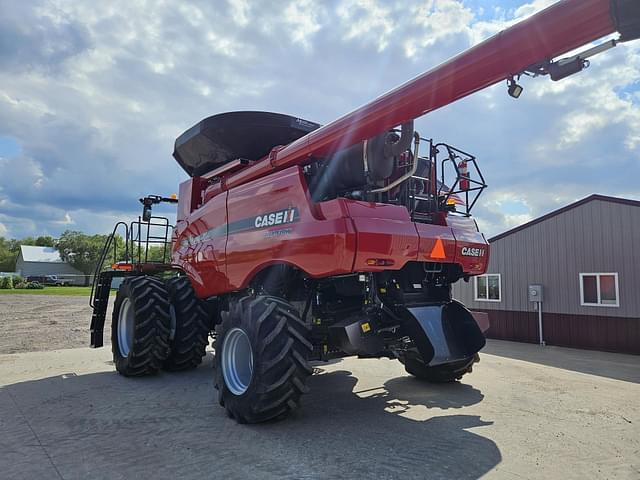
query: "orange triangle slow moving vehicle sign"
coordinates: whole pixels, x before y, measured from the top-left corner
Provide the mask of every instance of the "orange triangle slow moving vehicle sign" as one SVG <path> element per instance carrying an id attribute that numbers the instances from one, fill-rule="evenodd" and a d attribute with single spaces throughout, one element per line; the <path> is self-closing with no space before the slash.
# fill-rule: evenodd
<path id="1" fill-rule="evenodd" d="M 446 254 L 444 248 L 443 242 L 439 237 L 436 241 L 434 246 L 429 256 L 434 259 L 444 259 L 446 258 Z"/>

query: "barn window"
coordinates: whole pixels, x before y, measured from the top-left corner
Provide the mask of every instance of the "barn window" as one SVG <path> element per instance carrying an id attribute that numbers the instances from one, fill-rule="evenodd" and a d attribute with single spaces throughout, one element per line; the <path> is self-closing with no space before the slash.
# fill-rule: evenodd
<path id="1" fill-rule="evenodd" d="M 580 273 L 580 283 L 581 305 L 586 306 L 606 306 L 619 307 L 618 273 Z"/>
<path id="2" fill-rule="evenodd" d="M 476 276 L 474 281 L 475 301 L 486 301 L 501 302 L 501 278 L 500 274 L 487 274 Z"/>

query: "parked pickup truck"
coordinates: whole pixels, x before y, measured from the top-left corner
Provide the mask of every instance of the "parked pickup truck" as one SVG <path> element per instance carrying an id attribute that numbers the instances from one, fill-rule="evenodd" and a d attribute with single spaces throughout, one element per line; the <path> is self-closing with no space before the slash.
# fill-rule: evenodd
<path id="1" fill-rule="evenodd" d="M 43 276 L 30 276 L 25 279 L 29 282 L 37 282 L 43 285 L 65 286 L 68 283 L 55 275 L 45 275 Z"/>

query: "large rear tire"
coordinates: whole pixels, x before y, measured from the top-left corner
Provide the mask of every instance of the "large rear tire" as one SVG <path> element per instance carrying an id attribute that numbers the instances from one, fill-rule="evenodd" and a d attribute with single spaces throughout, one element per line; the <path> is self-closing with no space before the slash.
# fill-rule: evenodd
<path id="1" fill-rule="evenodd" d="M 161 367 L 169 353 L 170 319 L 170 312 L 167 292 L 162 281 L 154 277 L 142 276 L 128 278 L 121 284 L 116 297 L 112 320 L 112 346 L 113 358 L 117 371 L 121 374 L 127 376 L 142 376 L 156 373 Z"/>
<path id="2" fill-rule="evenodd" d="M 429 367 L 424 363 L 420 354 L 416 352 L 410 351 L 404 354 L 399 360 L 403 363 L 407 372 L 408 373 L 420 379 L 433 383 L 450 383 L 461 379 L 466 374 L 472 372 L 473 364 L 479 361 L 478 354 L 457 362 Z"/>
<path id="3" fill-rule="evenodd" d="M 231 303 L 229 312 L 222 313 L 222 322 L 217 329 L 216 348 L 216 387 L 219 392 L 219 402 L 238 423 L 256 423 L 283 418 L 298 406 L 300 396 L 308 391 L 305 383 L 312 370 L 307 361 L 313 345 L 306 339 L 310 328 L 300 319 L 295 309 L 287 302 L 279 298 L 270 296 L 247 296 Z"/>
<path id="4" fill-rule="evenodd" d="M 210 329 L 210 319 L 202 300 L 196 297 L 191 284 L 187 277 L 182 276 L 173 278 L 167 281 L 166 286 L 170 303 L 173 310 L 173 317 L 175 321 L 173 338 L 171 342 L 171 351 L 163 366 L 164 370 L 177 371 L 198 367 L 206 353 L 206 347 L 208 343 L 208 336 Z"/>

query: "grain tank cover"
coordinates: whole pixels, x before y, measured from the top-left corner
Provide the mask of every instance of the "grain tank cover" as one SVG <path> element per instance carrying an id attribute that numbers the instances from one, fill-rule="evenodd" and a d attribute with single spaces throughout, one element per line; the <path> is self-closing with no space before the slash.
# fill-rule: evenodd
<path id="1" fill-rule="evenodd" d="M 206 118 L 176 138 L 173 156 L 190 176 L 202 175 L 230 161 L 240 158 L 251 160 L 258 160 L 268 155 L 272 148 L 279 145 L 286 145 L 319 128 L 319 124 L 288 115 L 267 112 L 247 111 L 238 111 L 219 114 Z"/>

